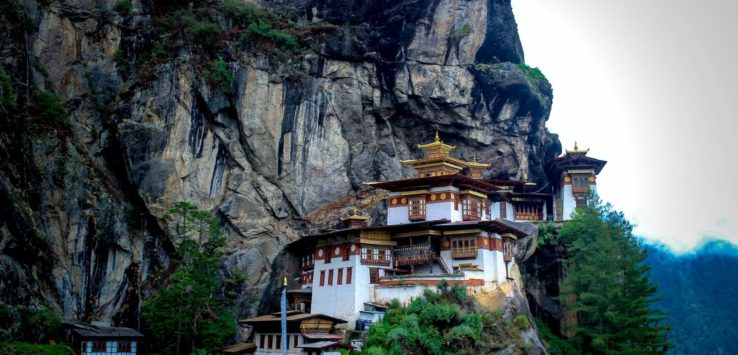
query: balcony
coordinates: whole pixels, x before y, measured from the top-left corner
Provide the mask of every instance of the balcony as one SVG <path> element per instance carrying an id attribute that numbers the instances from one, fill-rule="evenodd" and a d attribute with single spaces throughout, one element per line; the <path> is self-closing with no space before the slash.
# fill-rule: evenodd
<path id="1" fill-rule="evenodd" d="M 476 258 L 477 256 L 477 248 L 475 247 L 464 247 L 460 248 L 452 248 L 451 251 L 451 256 L 456 259 L 463 259 Z"/>
<path id="2" fill-rule="evenodd" d="M 430 263 L 435 257 L 436 253 L 431 248 L 430 244 L 417 244 L 419 245 L 397 247 L 394 251 L 396 266 L 411 265 Z"/>

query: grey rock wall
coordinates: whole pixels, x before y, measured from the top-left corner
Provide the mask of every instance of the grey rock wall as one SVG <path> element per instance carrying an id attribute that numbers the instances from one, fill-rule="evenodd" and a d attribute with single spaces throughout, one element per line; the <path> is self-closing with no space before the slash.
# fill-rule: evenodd
<path id="1" fill-rule="evenodd" d="M 294 14 L 297 24 L 328 23 L 338 26 L 331 40 L 313 45 L 314 50 L 291 59 L 291 64 L 272 63 L 258 53 L 239 53 L 240 60 L 227 63 L 236 80 L 233 94 L 214 92 L 185 55 L 156 67 L 147 80 L 121 79 L 112 56 L 124 38 L 137 38 L 136 29 L 148 20 L 147 4 L 133 1 L 135 15 L 125 21 L 110 10 L 112 1 L 64 0 L 43 7 L 29 0 L 24 6 L 33 8 L 35 31 L 27 39 L 6 38 L 18 51 L 3 53 L 4 66 L 22 72 L 27 61 L 33 62 L 29 76 L 36 87 L 53 91 L 66 100 L 72 127 L 60 137 L 34 139 L 24 153 L 33 158 L 31 198 L 22 195 L 29 189 L 17 167 L 28 163 L 18 155 L 1 166 L 0 180 L 3 214 L 0 226 L 0 271 L 9 276 L 0 282 L 2 301 L 47 304 L 68 318 L 111 320 L 137 326 L 139 306 L 168 265 L 175 245 L 163 216 L 172 203 L 187 200 L 224 218 L 229 247 L 223 261 L 225 275 L 237 269 L 249 272 L 249 285 L 239 299 L 241 317 L 271 307 L 279 276 L 294 271 L 282 247 L 310 230 L 335 223 L 339 214 L 356 205 L 381 222 L 381 196 L 365 189 L 363 182 L 412 177 L 399 160 L 420 157 L 415 144 L 429 142 L 437 129 L 445 142 L 456 145 L 455 156 L 492 163 L 488 175 L 503 178 L 529 177 L 545 185 L 544 163 L 560 153 L 560 143 L 544 129 L 553 94 L 546 81 L 531 79 L 518 64 L 524 60 L 509 0 L 475 0 L 353 1 L 349 0 L 261 1 L 262 7 Z M 296 66 L 308 74 L 296 79 L 283 73 Z M 115 107 L 113 112 L 105 112 L 96 107 L 96 100 Z M 13 138 L 6 134 L 0 144 L 12 151 Z"/>

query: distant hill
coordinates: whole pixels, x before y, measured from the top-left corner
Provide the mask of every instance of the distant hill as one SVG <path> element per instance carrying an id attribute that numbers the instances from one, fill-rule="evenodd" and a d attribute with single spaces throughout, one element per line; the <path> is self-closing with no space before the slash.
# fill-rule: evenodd
<path id="1" fill-rule="evenodd" d="M 647 245 L 649 252 L 648 261 L 652 268 L 652 280 L 658 284 L 660 295 L 664 298 L 656 305 L 667 312 L 668 320 L 671 326 L 670 341 L 674 347 L 670 354 L 738 354 L 738 247 L 723 240 L 713 240 L 705 243 L 700 247 L 687 254 L 675 254 L 664 246 Z"/>

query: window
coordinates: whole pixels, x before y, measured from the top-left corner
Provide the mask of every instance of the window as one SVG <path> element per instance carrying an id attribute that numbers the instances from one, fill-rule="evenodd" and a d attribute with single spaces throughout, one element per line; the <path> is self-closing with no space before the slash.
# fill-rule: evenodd
<path id="1" fill-rule="evenodd" d="M 328 273 L 328 284 L 330 287 L 333 283 L 333 270 L 329 270 Z"/>
<path id="2" fill-rule="evenodd" d="M 361 251 L 362 251 L 361 258 L 362 264 L 377 265 L 389 266 L 391 261 L 391 251 L 386 248 L 362 248 Z"/>
<path id="3" fill-rule="evenodd" d="M 425 195 L 421 195 L 419 196 L 409 197 L 409 220 L 425 220 L 426 216 Z"/>
<path id="4" fill-rule="evenodd" d="M 319 285 L 322 286 L 326 285 L 325 284 L 325 272 L 324 270 L 320 272 L 320 281 Z"/>
<path id="5" fill-rule="evenodd" d="M 117 351 L 120 352 L 131 352 L 131 343 L 126 341 L 120 341 L 119 343 L 118 341 Z"/>
<path id="6" fill-rule="evenodd" d="M 500 218 L 503 219 L 507 219 L 506 210 L 506 203 L 505 201 L 501 201 L 499 205 L 500 207 Z"/>
<path id="7" fill-rule="evenodd" d="M 477 220 L 481 218 L 482 212 L 482 204 L 479 198 L 472 196 L 464 196 L 462 202 L 462 212 L 464 220 Z"/>
<path id="8" fill-rule="evenodd" d="M 515 216 L 515 220 L 538 221 L 543 220 L 543 205 L 534 203 L 521 203 L 517 202 L 514 204 Z"/>
<path id="9" fill-rule="evenodd" d="M 337 272 L 337 282 L 336 280 L 337 285 L 341 285 L 343 282 L 343 268 L 339 268 Z"/>
<path id="10" fill-rule="evenodd" d="M 371 284 L 375 284 L 379 283 L 379 268 L 371 268 L 369 269 L 370 275 L 370 282 Z"/>
<path id="11" fill-rule="evenodd" d="M 260 349 L 264 349 L 265 345 L 265 336 L 264 334 L 260 334 L 260 340 L 259 347 Z"/>
<path id="12" fill-rule="evenodd" d="M 313 267 L 314 263 L 314 257 L 312 253 L 302 257 L 302 267 L 304 268 L 308 268 Z"/>
<path id="13" fill-rule="evenodd" d="M 106 343 L 105 341 L 94 341 L 93 344 L 92 348 L 92 352 L 107 352 Z"/>
<path id="14" fill-rule="evenodd" d="M 346 284 L 351 284 L 352 282 L 352 268 L 350 267 L 348 267 L 346 271 Z"/>
<path id="15" fill-rule="evenodd" d="M 326 247 L 324 251 L 324 263 L 326 263 L 326 264 L 331 262 L 331 249 L 330 247 Z"/>
<path id="16" fill-rule="evenodd" d="M 281 347 L 282 339 L 281 335 L 276 335 L 276 349 L 280 349 Z"/>
<path id="17" fill-rule="evenodd" d="M 297 335 L 295 335 L 293 339 L 293 348 L 297 348 L 298 346 L 298 342 L 299 336 Z"/>
<path id="18" fill-rule="evenodd" d="M 268 343 L 268 347 L 266 348 L 272 349 L 273 347 L 273 339 L 272 335 L 268 335 L 267 338 Z"/>
<path id="19" fill-rule="evenodd" d="M 451 247 L 451 254 L 453 258 L 476 258 L 477 252 L 476 237 L 468 237 L 466 238 L 459 238 L 452 240 Z"/>

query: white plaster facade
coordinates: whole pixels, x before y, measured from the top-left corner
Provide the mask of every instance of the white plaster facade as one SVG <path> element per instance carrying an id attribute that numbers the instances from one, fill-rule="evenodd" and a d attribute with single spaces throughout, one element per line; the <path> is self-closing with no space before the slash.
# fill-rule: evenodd
<path id="1" fill-rule="evenodd" d="M 120 355 L 133 355 L 137 354 L 137 341 L 119 340 L 96 341 L 92 340 L 88 340 L 82 342 L 80 346 L 80 354 L 87 355 L 105 355 L 109 354 Z M 125 343 L 130 344 L 130 351 L 126 350 L 120 352 L 119 346 L 123 345 L 120 343 Z M 105 351 L 100 351 L 96 349 L 95 343 L 104 343 Z"/>

